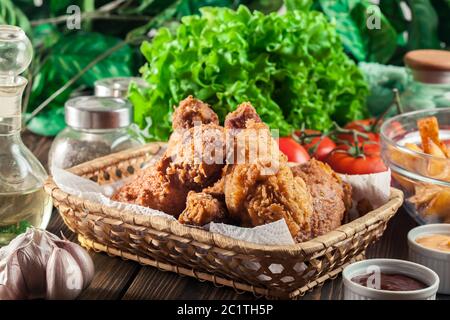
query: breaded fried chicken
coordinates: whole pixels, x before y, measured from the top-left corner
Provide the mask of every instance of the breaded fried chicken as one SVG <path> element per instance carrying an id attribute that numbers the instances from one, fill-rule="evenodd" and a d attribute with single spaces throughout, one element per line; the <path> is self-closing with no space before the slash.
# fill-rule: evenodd
<path id="1" fill-rule="evenodd" d="M 207 124 L 191 128 L 187 130 L 184 136 L 170 154 L 171 160 L 167 167 L 166 175 L 176 175 L 181 183 L 191 190 L 200 191 L 216 182 L 221 176 L 222 169 L 225 163 L 225 136 L 223 127 L 213 124 Z"/>
<path id="2" fill-rule="evenodd" d="M 291 168 L 295 177 L 300 177 L 305 181 L 307 188 L 313 199 L 314 214 L 312 214 L 310 224 L 312 228 L 308 231 L 303 229 L 297 237 L 297 241 L 305 241 L 324 234 L 335 229 L 341 225 L 345 213 L 351 206 L 351 186 L 343 182 L 337 174 L 326 164 L 314 159 L 312 159 L 306 163 Z"/>
<path id="3" fill-rule="evenodd" d="M 285 155 L 280 151 L 277 143 L 272 137 L 268 127 L 262 121 L 250 103 L 243 103 L 225 118 L 225 128 L 218 125 L 218 117 L 208 105 L 190 96 L 181 102 L 173 115 L 173 125 L 174 131 L 169 140 L 168 146 L 162 158 L 155 164 L 145 169 L 132 181 L 121 187 L 113 197 L 114 200 L 136 204 L 160 210 L 177 217 L 180 223 L 197 226 L 202 226 L 211 222 L 231 223 L 245 227 L 253 227 L 284 219 L 293 238 L 298 242 L 304 241 L 331 231 L 341 225 L 345 212 L 351 207 L 351 186 L 341 181 L 338 175 L 327 165 L 314 159 L 307 163 L 290 168 Z"/>
<path id="4" fill-rule="evenodd" d="M 253 120 L 247 120 L 245 129 L 236 135 L 237 147 L 237 163 L 227 166 L 224 183 L 225 200 L 230 215 L 234 220 L 239 221 L 242 226 L 252 227 L 276 221 L 284 218 L 291 234 L 294 238 L 300 232 L 309 232 L 309 222 L 313 209 L 312 200 L 304 182 L 300 177 L 294 177 L 292 172 L 288 165 L 286 156 L 281 153 L 276 142 L 271 136 L 267 126 L 262 123 L 257 123 Z"/>
<path id="5" fill-rule="evenodd" d="M 188 195 L 186 207 L 178 219 L 180 223 L 199 226 L 212 222 L 231 222 L 226 208 L 224 190 L 224 179 L 222 178 L 213 185 L 204 189 L 200 193 L 190 192 Z"/>
<path id="6" fill-rule="evenodd" d="M 167 175 L 165 171 L 167 164 L 166 164 L 168 157 L 163 160 L 144 170 L 134 179 L 120 188 L 113 196 L 112 200 L 122 202 L 131 203 L 159 210 L 174 216 L 178 216 L 184 209 L 186 204 L 185 202 L 189 189 L 184 186 L 175 175 Z"/>
<path id="7" fill-rule="evenodd" d="M 262 121 L 253 106 L 249 102 L 245 102 L 240 104 L 236 110 L 228 114 L 225 119 L 224 124 L 225 129 L 245 129 L 247 120 L 252 120 L 258 123 L 262 122 Z"/>
<path id="8" fill-rule="evenodd" d="M 191 191 L 188 195 L 186 203 L 186 207 L 179 217 L 178 220 L 180 223 L 198 226 L 202 226 L 211 222 L 226 222 L 228 214 L 226 209 L 224 203 L 217 199 L 212 195 L 205 192 L 200 192 L 198 193 Z"/>
<path id="9" fill-rule="evenodd" d="M 188 129 L 194 127 L 196 123 L 199 124 L 214 124 L 219 125 L 219 120 L 217 114 L 211 109 L 209 105 L 199 100 L 192 97 L 193 96 L 188 96 L 187 98 L 181 101 L 179 105 L 175 110 L 172 116 L 172 127 L 174 131 L 182 129 Z"/>
<path id="10" fill-rule="evenodd" d="M 247 121 L 255 123 L 263 123 L 253 106 L 249 102 L 244 102 L 238 106 L 236 110 L 228 114 L 225 119 L 224 125 L 226 132 L 227 155 L 226 158 L 228 164 L 232 164 L 237 162 L 237 144 L 236 137 L 240 131 L 246 128 Z"/>
<path id="11" fill-rule="evenodd" d="M 182 101 L 174 115 L 174 124 L 179 130 L 172 134 L 166 151 L 159 162 L 141 172 L 136 178 L 119 189 L 113 197 L 113 200 L 137 204 L 163 211 L 177 217 L 185 209 L 187 194 L 193 190 L 198 192 L 214 183 L 220 178 L 225 159 L 225 140 L 223 127 L 217 125 L 217 116 L 207 105 L 196 99 L 190 97 Z M 197 120 L 207 123 L 192 127 Z"/>
<path id="12" fill-rule="evenodd" d="M 189 96 L 180 102 L 178 107 L 177 107 L 172 115 L 172 125 L 173 131 L 168 142 L 167 153 L 171 155 L 175 152 L 174 148 L 178 145 L 188 129 L 192 128 L 197 124 L 212 124 L 219 125 L 219 120 L 217 115 L 209 106 L 209 105 L 191 96 Z"/>
<path id="13" fill-rule="evenodd" d="M 204 189 L 202 192 L 209 194 L 215 198 L 223 202 L 225 201 L 224 188 L 224 179 L 223 177 L 219 180 L 213 185 Z"/>

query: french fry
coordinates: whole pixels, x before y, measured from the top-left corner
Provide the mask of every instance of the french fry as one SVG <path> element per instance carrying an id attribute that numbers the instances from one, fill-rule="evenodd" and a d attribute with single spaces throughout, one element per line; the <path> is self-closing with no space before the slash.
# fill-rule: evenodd
<path id="1" fill-rule="evenodd" d="M 427 172 L 429 176 L 438 179 L 448 181 L 450 178 L 450 168 L 446 156 L 443 152 L 434 142 L 430 140 L 429 143 L 430 150 L 430 154 L 434 157 L 428 160 L 428 165 Z"/>
<path id="2" fill-rule="evenodd" d="M 445 153 L 433 140 L 429 139 L 428 140 L 429 152 L 426 152 L 429 154 L 435 157 L 442 158 L 446 159 L 447 157 Z"/>
<path id="3" fill-rule="evenodd" d="M 445 143 L 441 142 L 439 138 L 439 128 L 438 121 L 436 117 L 429 117 L 423 118 L 418 120 L 417 123 L 422 142 L 422 148 L 426 154 L 432 154 L 433 150 L 431 143 L 432 141 L 436 145 L 447 158 L 449 157 L 449 152 Z"/>
<path id="4" fill-rule="evenodd" d="M 417 166 L 417 163 L 419 159 L 414 155 L 412 154 L 408 154 L 402 151 L 397 150 L 393 148 L 388 147 L 389 149 L 390 154 L 393 161 L 394 162 L 411 171 L 415 171 Z M 413 151 L 419 152 L 423 152 L 421 148 L 415 144 L 409 143 L 405 143 L 405 147 Z"/>
<path id="5" fill-rule="evenodd" d="M 429 203 L 424 212 L 427 216 L 431 215 L 438 216 L 444 220 L 450 219 L 450 188 L 445 188 L 443 187 L 441 192 L 438 193 Z"/>
<path id="6" fill-rule="evenodd" d="M 400 164 L 406 169 L 433 178 L 450 182 L 450 167 L 447 162 L 450 157 L 450 147 L 440 140 L 439 135 L 439 127 L 437 117 L 429 117 L 418 120 L 417 123 L 421 139 L 421 146 L 407 142 L 404 146 L 412 151 L 426 153 L 433 157 L 425 158 L 399 152 L 399 154 L 392 152 L 392 158 Z M 409 192 L 414 194 L 408 199 L 423 216 L 437 218 L 445 222 L 450 222 L 450 188 L 432 184 L 421 184 L 416 181 L 410 181 L 402 176 L 397 176 L 393 173 L 395 180 L 405 188 Z"/>
<path id="7" fill-rule="evenodd" d="M 419 184 L 415 186 L 415 195 L 409 198 L 408 200 L 414 204 L 419 207 L 427 205 L 430 201 L 431 201 L 442 191 L 442 187 L 429 184 Z"/>
<path id="8" fill-rule="evenodd" d="M 420 152 L 424 152 L 418 145 L 411 143 L 405 143 L 405 147 L 413 151 Z"/>

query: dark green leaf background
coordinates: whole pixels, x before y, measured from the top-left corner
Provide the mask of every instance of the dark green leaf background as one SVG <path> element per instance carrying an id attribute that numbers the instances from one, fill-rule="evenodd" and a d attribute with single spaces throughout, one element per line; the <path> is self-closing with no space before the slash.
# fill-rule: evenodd
<path id="1" fill-rule="evenodd" d="M 392 63 L 401 64 L 403 56 L 408 50 L 423 49 L 437 49 L 441 47 L 441 42 L 448 46 L 450 42 L 450 0 L 380 0 L 379 9 L 375 15 L 380 19 L 381 25 L 380 29 L 369 30 L 366 24 L 367 18 L 374 14 L 368 14 L 368 9 L 373 8 L 373 4 L 368 0 L 315 0 L 313 8 L 323 12 L 335 25 L 347 52 L 358 61 L 373 62 L 388 64 Z M 408 8 L 411 14 L 411 19 L 407 19 L 401 7 L 401 2 Z"/>
<path id="2" fill-rule="evenodd" d="M 32 84 L 32 91 L 30 99 L 33 103 L 27 111 L 30 112 L 47 97 L 55 91 L 79 72 L 88 64 L 99 55 L 111 47 L 117 44 L 120 40 L 112 37 L 108 37 L 97 33 L 85 33 L 81 32 L 75 34 L 63 37 L 53 46 L 51 51 L 34 80 Z M 48 106 L 46 110 L 30 122 L 28 126 L 30 130 L 36 133 L 46 135 L 53 135 L 65 126 L 61 121 L 61 112 L 54 112 L 54 109 L 62 109 L 65 102 L 77 88 L 89 87 L 93 87 L 95 81 L 102 78 L 116 76 L 132 76 L 131 65 L 132 51 L 130 47 L 126 46 L 97 64 L 83 75 L 73 87 L 73 90 L 68 90 L 60 95 Z M 51 120 L 54 120 L 55 124 L 51 126 Z"/>

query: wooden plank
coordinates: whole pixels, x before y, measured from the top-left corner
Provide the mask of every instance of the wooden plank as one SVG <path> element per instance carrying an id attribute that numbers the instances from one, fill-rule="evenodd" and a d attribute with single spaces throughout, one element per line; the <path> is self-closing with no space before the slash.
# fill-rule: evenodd
<path id="1" fill-rule="evenodd" d="M 405 210 L 402 207 L 395 216 L 390 221 L 382 239 L 368 248 L 367 255 L 368 258 L 386 258 L 407 259 L 408 257 L 407 233 L 418 224 L 409 216 Z"/>
<path id="2" fill-rule="evenodd" d="M 173 273 L 160 271 L 155 268 L 147 267 L 143 267 L 139 272 L 124 295 L 122 299 L 126 300 L 145 299 L 182 299 L 205 300 L 217 300 L 254 299 L 253 294 L 248 294 L 238 295 L 232 288 L 216 288 L 213 284 L 206 282 L 201 282 L 190 277 L 183 277 Z"/>
<path id="3" fill-rule="evenodd" d="M 115 300 L 120 299 L 134 278 L 141 268 L 140 265 L 131 261 L 125 261 L 116 257 L 111 257 L 102 253 L 91 253 L 96 270 L 94 278 L 91 285 L 77 298 L 83 300 L 95 300 L 102 299 Z"/>

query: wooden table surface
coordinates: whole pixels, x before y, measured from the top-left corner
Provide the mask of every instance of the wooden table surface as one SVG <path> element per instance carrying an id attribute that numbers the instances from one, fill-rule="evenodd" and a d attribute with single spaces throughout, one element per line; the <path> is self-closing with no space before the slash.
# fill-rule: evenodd
<path id="1" fill-rule="evenodd" d="M 122 260 L 116 257 L 111 257 L 103 253 L 91 253 L 96 269 L 95 276 L 90 286 L 81 294 L 80 299 L 189 299 L 197 300 L 220 299 L 254 299 L 253 294 L 237 294 L 233 289 L 225 287 L 219 288 L 208 282 L 202 282 L 189 277 L 183 277 L 174 273 L 160 271 L 155 268 L 142 266 L 135 262 Z M 406 259 L 408 253 L 407 249 L 406 234 L 416 224 L 402 208 L 390 222 L 382 238 L 376 243 L 370 246 L 367 251 L 367 258 L 377 258 L 375 257 Z M 330 299 L 342 299 L 343 292 L 341 276 L 334 280 L 328 281 L 321 287 L 315 289 L 302 298 L 307 300 Z M 48 153 L 51 143 L 51 139 L 34 135 L 29 133 L 25 133 L 23 139 L 25 143 L 44 165 L 46 165 Z M 47 230 L 59 235 L 62 231 L 71 241 L 76 241 L 76 236 L 67 228 L 55 209 Z M 450 296 L 442 296 L 438 299 L 450 299 Z"/>

